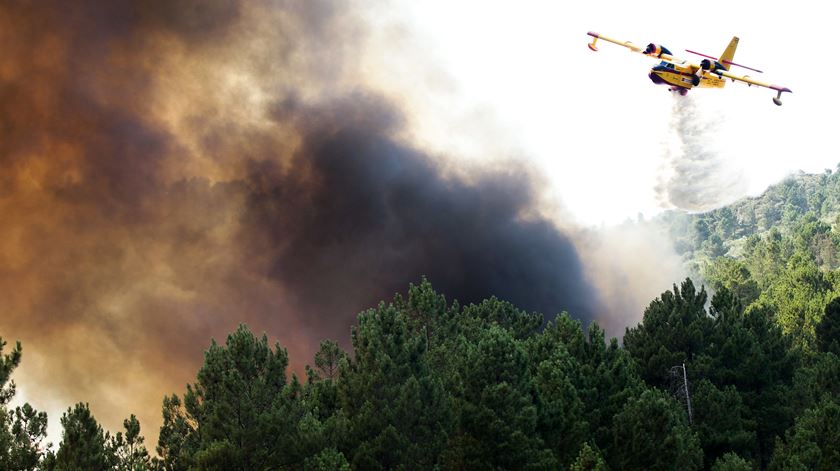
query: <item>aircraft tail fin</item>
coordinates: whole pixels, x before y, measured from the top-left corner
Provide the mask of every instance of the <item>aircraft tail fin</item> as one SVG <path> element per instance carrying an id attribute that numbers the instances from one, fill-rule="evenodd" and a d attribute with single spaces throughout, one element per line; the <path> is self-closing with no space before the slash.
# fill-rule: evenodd
<path id="1" fill-rule="evenodd" d="M 719 57 L 715 57 L 691 50 L 686 49 L 687 52 L 694 54 L 713 60 L 718 61 L 714 63 L 709 62 L 703 69 L 709 70 L 709 68 L 717 69 L 721 67 L 726 70 L 730 70 L 732 66 L 736 66 L 750 70 L 755 72 L 762 73 L 762 71 L 754 68 L 736 63 L 733 61 L 735 52 L 739 41 L 739 37 L 733 37 L 726 49 Z"/>
<path id="2" fill-rule="evenodd" d="M 737 46 L 739 41 L 739 37 L 733 37 L 729 44 L 725 50 L 721 55 L 718 61 L 723 65 L 726 70 L 730 70 L 730 65 L 734 64 L 733 60 Z"/>

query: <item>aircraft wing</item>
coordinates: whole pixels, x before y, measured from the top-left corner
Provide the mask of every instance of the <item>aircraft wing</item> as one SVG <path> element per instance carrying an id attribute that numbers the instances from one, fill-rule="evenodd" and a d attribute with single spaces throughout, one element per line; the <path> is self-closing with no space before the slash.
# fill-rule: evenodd
<path id="1" fill-rule="evenodd" d="M 747 84 L 751 86 L 753 85 L 761 87 L 765 87 L 777 91 L 779 97 L 783 91 L 784 92 L 793 93 L 789 88 L 771 84 L 755 80 L 747 76 L 740 76 L 725 70 L 715 70 L 717 71 L 710 72 L 723 77 L 726 77 L 734 81 L 739 81 Z"/>
<path id="2" fill-rule="evenodd" d="M 644 49 L 634 44 L 630 41 L 622 41 L 610 38 L 599 34 L 594 32 L 586 33 L 594 38 L 609 42 L 628 48 L 632 52 L 636 52 L 643 53 Z M 597 51 L 597 48 L 593 45 L 595 44 L 595 40 L 592 41 L 594 42 L 590 44 L 590 49 Z"/>
<path id="3" fill-rule="evenodd" d="M 670 54 L 670 51 L 654 44 L 649 45 L 646 47 L 641 47 L 636 45 L 630 41 L 623 41 L 608 37 L 595 32 L 591 32 L 586 33 L 594 38 L 592 43 L 587 44 L 592 51 L 597 51 L 596 42 L 598 40 L 606 41 L 626 48 L 633 52 L 639 53 L 646 56 L 671 62 L 677 63 L 684 66 L 690 66 L 696 71 L 700 66 L 686 61 Z M 651 46 L 655 47 L 651 51 Z"/>

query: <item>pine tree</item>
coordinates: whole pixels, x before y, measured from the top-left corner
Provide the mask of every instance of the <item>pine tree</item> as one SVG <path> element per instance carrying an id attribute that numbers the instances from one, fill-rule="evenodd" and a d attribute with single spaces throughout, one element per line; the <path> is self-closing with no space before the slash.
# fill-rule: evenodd
<path id="1" fill-rule="evenodd" d="M 672 291 L 667 291 L 651 303 L 644 313 L 643 320 L 639 326 L 627 329 L 623 340 L 626 349 L 636 361 L 641 376 L 648 384 L 661 387 L 667 387 L 668 373 L 673 366 L 692 361 L 703 350 L 712 326 L 712 319 L 707 314 L 704 307 L 708 296 L 703 288 L 698 292 L 690 279 L 686 279 L 679 288 L 675 285 Z"/>
<path id="2" fill-rule="evenodd" d="M 15 394 L 15 385 L 11 378 L 11 374 L 20 364 L 22 353 L 20 342 L 17 342 L 15 348 L 8 354 L 2 353 L 7 344 L 0 336 L 0 406 L 5 406 Z"/>
<path id="3" fill-rule="evenodd" d="M 53 471 L 74 471 L 107 470 L 116 465 L 116 457 L 109 445 L 110 436 L 103 429 L 95 419 L 86 403 L 78 403 L 64 414 L 60 420 L 63 427 L 62 440 L 56 454 L 47 459 L 49 469 Z"/>
<path id="4" fill-rule="evenodd" d="M 675 401 L 657 390 L 647 390 L 637 399 L 629 401 L 622 412 L 615 417 L 613 450 L 610 456 L 610 467 L 614 469 L 679 470 L 697 470 L 702 468 L 703 456 L 698 437 L 688 426 L 685 412 Z"/>
<path id="5" fill-rule="evenodd" d="M 195 467 L 205 469 L 247 470 L 296 465 L 302 464 L 307 455 L 306 447 L 301 444 L 298 426 L 304 414 L 300 406 L 301 386 L 294 377 L 291 383 L 286 382 L 287 352 L 278 345 L 271 347 L 266 336 L 256 338 L 245 325 L 241 325 L 228 337 L 224 346 L 213 342 L 205 354 L 205 361 L 197 376 L 197 382 L 188 386 L 182 402 L 174 395 L 164 400 L 163 414 L 164 420 L 160 435 L 158 450 L 161 457 L 160 465 L 169 470 L 180 470 Z"/>
<path id="6" fill-rule="evenodd" d="M 10 461 L 0 468 L 12 471 L 36 470 L 50 444 L 44 443 L 47 433 L 47 416 L 45 412 L 39 412 L 26 402 L 24 405 L 16 408 L 13 413 L 13 420 L 11 426 L 11 436 Z"/>
<path id="7" fill-rule="evenodd" d="M 710 471 L 752 471 L 756 468 L 751 463 L 738 455 L 730 452 L 725 454 L 715 461 Z"/>
<path id="8" fill-rule="evenodd" d="M 807 411 L 797 419 L 794 427 L 788 431 L 783 442 L 777 444 L 769 469 L 773 471 L 808 469 L 809 470 L 826 471 L 840 469 L 840 407 L 835 401 L 826 398 L 815 407 Z"/>
<path id="9" fill-rule="evenodd" d="M 334 448 L 328 448 L 323 450 L 316 455 L 306 460 L 304 467 L 304 471 L 350 471 L 350 466 L 345 456 Z"/>
<path id="10" fill-rule="evenodd" d="M 359 325 L 352 330 L 352 340 L 355 354 L 352 360 L 344 362 L 340 372 L 339 395 L 342 412 L 348 417 L 350 427 L 348 443 L 352 448 L 347 455 L 356 469 L 387 469 L 397 467 L 412 469 L 426 469 L 434 467 L 446 441 L 453 422 L 451 401 L 443 386 L 430 367 L 428 353 L 429 343 L 425 335 L 417 335 L 415 329 L 423 329 L 423 323 L 418 321 L 429 314 L 420 312 L 410 318 L 405 308 L 413 303 L 411 297 L 408 303 L 397 302 L 367 311 L 359 315 Z"/>
<path id="11" fill-rule="evenodd" d="M 691 397 L 693 408 L 693 429 L 699 437 L 704 453 L 705 463 L 713 463 L 720 457 L 730 452 L 738 452 L 741 456 L 754 457 L 758 453 L 755 423 L 749 419 L 751 414 L 748 408 L 743 404 L 741 396 L 733 386 L 726 387 L 721 390 L 705 378 L 692 384 Z"/>
<path id="12" fill-rule="evenodd" d="M 580 449 L 580 451 L 576 459 L 569 469 L 572 471 L 606 471 L 607 467 L 603 458 L 597 448 L 593 448 L 588 443 L 584 443 Z"/>
<path id="13" fill-rule="evenodd" d="M 7 343 L 0 337 L 0 469 L 11 471 L 31 471 L 37 468 L 49 445 L 43 443 L 46 437 L 47 419 L 46 413 L 35 410 L 30 404 L 26 403 L 12 410 L 8 408 L 8 403 L 15 394 L 15 385 L 11 378 L 13 371 L 19 366 L 22 356 L 22 348 L 19 341 L 9 354 L 2 353 Z"/>
<path id="14" fill-rule="evenodd" d="M 158 457 L 155 461 L 156 466 L 163 471 L 187 471 L 191 462 L 191 456 L 197 448 L 197 437 L 195 431 L 195 421 L 189 417 L 178 396 L 174 394 L 170 396 L 165 396 L 163 400 L 162 413 L 163 423 L 160 429 L 157 450 Z"/>
<path id="15" fill-rule="evenodd" d="M 830 352 L 836 355 L 840 355 L 840 297 L 836 297 L 829 302 L 825 307 L 823 316 L 815 328 L 816 340 L 819 351 L 824 352 Z"/>
<path id="16" fill-rule="evenodd" d="M 125 432 L 119 432 L 114 436 L 110 446 L 116 456 L 116 464 L 115 469 L 118 471 L 145 471 L 150 469 L 151 465 L 151 460 L 147 450 L 143 444 L 144 438 L 140 433 L 140 425 L 136 416 L 132 414 L 129 418 L 124 420 L 123 424 Z"/>
<path id="17" fill-rule="evenodd" d="M 554 457 L 536 433 L 538 416 L 534 401 L 534 389 L 524 349 L 513 337 L 511 332 L 497 325 L 492 325 L 482 332 L 477 344 L 472 345 L 462 363 L 462 374 L 463 388 L 456 396 L 457 406 L 460 410 L 458 431 L 446 453 L 451 466 L 458 465 L 458 460 L 483 469 L 501 469 L 552 468 L 558 466 Z"/>

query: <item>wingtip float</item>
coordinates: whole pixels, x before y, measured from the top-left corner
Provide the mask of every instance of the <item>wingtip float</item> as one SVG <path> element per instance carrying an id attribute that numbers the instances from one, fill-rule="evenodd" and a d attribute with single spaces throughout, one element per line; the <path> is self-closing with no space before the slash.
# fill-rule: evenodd
<path id="1" fill-rule="evenodd" d="M 728 46 L 720 56 L 716 57 L 688 50 L 687 52 L 701 56 L 705 58 L 698 64 L 674 57 L 670 51 L 663 46 L 652 43 L 643 48 L 636 45 L 629 41 L 620 41 L 591 31 L 586 33 L 594 39 L 587 45 L 591 51 L 598 51 L 596 44 L 598 40 L 609 42 L 626 48 L 632 51 L 661 60 L 658 64 L 652 67 L 648 76 L 656 84 L 668 85 L 670 91 L 686 95 L 690 89 L 697 87 L 704 88 L 723 88 L 727 79 L 774 90 L 778 94 L 772 99 L 776 105 L 781 106 L 781 96 L 782 92 L 793 93 L 789 88 L 755 80 L 746 75 L 738 75 L 730 72 L 731 65 L 760 73 L 760 70 L 738 64 L 732 61 L 740 38 L 733 37 Z"/>

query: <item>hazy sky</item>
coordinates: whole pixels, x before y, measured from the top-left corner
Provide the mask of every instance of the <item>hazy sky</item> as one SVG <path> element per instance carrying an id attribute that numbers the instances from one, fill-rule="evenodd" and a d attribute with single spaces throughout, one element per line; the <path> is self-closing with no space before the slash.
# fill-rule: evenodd
<path id="1" fill-rule="evenodd" d="M 668 173 L 672 97 L 665 86 L 653 86 L 646 74 L 655 61 L 602 41 L 599 53 L 589 52 L 587 30 L 643 45 L 651 42 L 665 45 L 678 57 L 698 61 L 685 48 L 718 56 L 734 34 L 741 39 L 734 61 L 765 71 L 760 75 L 741 68 L 742 73 L 793 89 L 794 94 L 784 94 L 782 108 L 770 102 L 774 92 L 731 82 L 723 89 L 692 90 L 697 118 L 711 128 L 696 138 L 709 141 L 728 174 L 737 176 L 729 195 L 757 194 L 792 171 L 819 172 L 840 162 L 834 141 L 835 113 L 840 103 L 831 78 L 838 76 L 840 65 L 825 54 L 832 48 L 832 17 L 821 2 L 733 2 L 719 8 L 705 8 L 690 2 L 659 3 L 607 1 L 573 2 L 527 0 L 514 2 L 429 0 L 417 3 L 408 0 L 373 9 L 372 21 L 382 23 L 370 40 L 377 44 L 370 69 L 394 93 L 413 103 L 421 136 L 442 150 L 481 156 L 503 153 L 538 162 L 557 199 L 583 224 L 613 223 L 658 212 L 664 206 L 653 189 Z"/>

